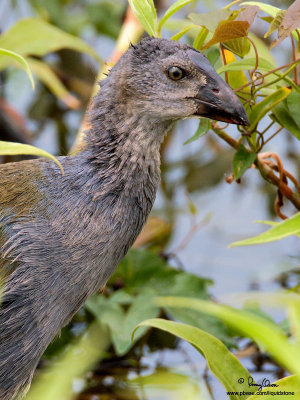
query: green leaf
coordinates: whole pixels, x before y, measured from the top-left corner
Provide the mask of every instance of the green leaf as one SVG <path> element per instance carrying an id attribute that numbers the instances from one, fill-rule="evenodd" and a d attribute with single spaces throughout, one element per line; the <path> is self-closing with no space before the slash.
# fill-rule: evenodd
<path id="1" fill-rule="evenodd" d="M 300 115 L 299 110 L 300 98 L 300 94 L 297 90 L 293 89 L 289 96 L 288 96 L 286 100 L 288 108 L 299 129 L 300 129 Z"/>
<path id="2" fill-rule="evenodd" d="M 292 373 L 300 374 L 300 349 L 297 343 L 290 342 L 288 337 L 279 326 L 263 317 L 256 315 L 251 312 L 243 310 L 239 310 L 226 306 L 207 301 L 191 298 L 181 297 L 163 297 L 156 300 L 157 305 L 167 307 L 186 308 L 191 309 L 211 315 L 221 319 L 225 323 L 244 335 L 254 340 L 263 350 L 268 352 L 278 363 Z"/>
<path id="3" fill-rule="evenodd" d="M 197 26 L 192 24 L 191 24 L 187 26 L 183 29 L 171 37 L 171 39 L 177 41 L 186 33 L 192 29 L 197 28 Z"/>
<path id="4" fill-rule="evenodd" d="M 169 7 L 160 21 L 158 27 L 158 31 L 161 32 L 161 29 L 165 22 L 175 13 L 186 5 L 192 2 L 194 0 L 178 0 Z"/>
<path id="5" fill-rule="evenodd" d="M 261 400 L 262 398 L 265 400 L 273 400 L 277 398 L 279 399 L 283 397 L 279 395 L 277 396 L 276 396 L 275 392 L 281 391 L 290 392 L 294 392 L 295 395 L 287 396 L 296 399 L 300 398 L 296 395 L 300 393 L 300 377 L 295 375 L 292 375 L 276 381 L 274 383 L 279 387 L 274 387 L 274 389 L 271 387 L 266 387 L 261 390 L 258 394 L 255 394 L 247 398 L 249 399 L 246 400 Z M 270 392 L 266 395 L 265 392 Z"/>
<path id="6" fill-rule="evenodd" d="M 193 46 L 195 49 L 200 50 L 204 44 L 205 41 L 209 33 L 208 29 L 204 27 L 202 27 L 196 37 L 194 41 Z"/>
<path id="7" fill-rule="evenodd" d="M 10 57 L 14 60 L 18 62 L 23 68 L 26 72 L 31 83 L 32 89 L 34 89 L 34 82 L 30 68 L 27 62 L 22 56 L 18 54 L 13 51 L 0 48 L 0 56 L 6 56 Z"/>
<path id="8" fill-rule="evenodd" d="M 80 102 L 73 96 L 69 92 L 49 66 L 45 62 L 35 59 L 31 58 L 27 58 L 28 63 L 33 71 L 37 76 L 41 82 L 45 84 L 53 94 L 63 102 L 69 107 L 73 109 L 77 109 L 80 105 Z"/>
<path id="9" fill-rule="evenodd" d="M 221 21 L 225 20 L 229 17 L 231 13 L 228 10 L 224 9 L 219 9 L 221 10 L 212 11 L 205 13 L 202 14 L 192 13 L 188 15 L 188 18 L 192 20 L 193 23 L 201 26 L 207 28 L 210 32 L 214 32 Z"/>
<path id="10" fill-rule="evenodd" d="M 210 122 L 208 119 L 202 118 L 199 123 L 197 130 L 193 136 L 184 143 L 185 144 L 191 143 L 197 139 L 202 136 L 209 131 L 210 127 Z"/>
<path id="11" fill-rule="evenodd" d="M 223 42 L 224 47 L 232 52 L 242 58 L 250 52 L 251 47 L 250 42 L 247 37 L 240 37 L 234 39 Z"/>
<path id="12" fill-rule="evenodd" d="M 233 161 L 233 171 L 234 179 L 236 180 L 240 178 L 248 168 L 250 168 L 257 156 L 256 153 L 251 153 L 242 145 L 241 144 L 238 150 L 235 154 Z"/>
<path id="13" fill-rule="evenodd" d="M 240 241 L 232 243 L 230 247 L 242 246 L 247 245 L 261 244 L 279 240 L 286 237 L 298 234 L 300 231 L 300 213 L 297 213 L 292 217 L 281 222 L 277 224 L 269 230 L 256 236 Z"/>
<path id="14" fill-rule="evenodd" d="M 241 364 L 238 360 L 225 346 L 220 340 L 200 329 L 186 324 L 160 319 L 150 319 L 140 323 L 134 331 L 133 336 L 139 327 L 150 327 L 157 328 L 172 334 L 191 343 L 206 359 L 208 365 L 213 374 L 217 377 L 224 386 L 226 391 L 239 392 L 248 390 L 248 378 L 250 374 Z M 228 396 L 232 400 L 236 400 L 247 399 L 246 395 L 233 394 Z M 238 383 L 241 378 L 245 379 L 243 383 Z"/>
<path id="15" fill-rule="evenodd" d="M 250 124 L 248 128 L 250 132 L 255 130 L 256 127 L 259 122 L 263 117 L 265 115 L 271 110 L 279 103 L 283 101 L 290 93 L 291 89 L 284 87 L 277 90 L 270 95 L 265 98 L 260 102 L 255 105 L 252 109 L 251 113 L 249 117 Z"/>
<path id="16" fill-rule="evenodd" d="M 54 156 L 47 152 L 43 150 L 33 146 L 27 144 L 23 144 L 10 142 L 0 141 L 0 155 L 28 155 L 41 156 L 50 159 L 56 163 L 60 169 L 63 175 L 65 173 L 61 164 Z"/>
<path id="17" fill-rule="evenodd" d="M 56 51 L 65 48 L 71 49 L 89 54 L 101 62 L 101 59 L 93 49 L 82 40 L 65 32 L 54 26 L 53 26 L 42 20 L 37 18 L 29 18 L 21 20 L 14 25 L 0 36 L 0 47 L 13 51 L 23 56 L 33 55 L 36 56 L 43 56 L 48 53 Z M 0 69 L 5 68 L 8 62 L 1 59 L 0 62 Z"/>
<path id="18" fill-rule="evenodd" d="M 126 312 L 121 305 L 117 303 L 114 299 L 106 298 L 97 295 L 88 300 L 87 307 L 95 316 L 102 325 L 106 325 L 110 328 L 111 339 L 116 352 L 120 356 L 127 353 L 137 340 L 144 335 L 145 329 L 139 332 L 135 339 L 134 343 L 131 340 L 131 334 L 136 325 L 145 318 L 151 318 L 156 317 L 159 313 L 159 309 L 152 301 L 154 293 L 149 290 L 145 290 L 136 297 Z"/>
<path id="19" fill-rule="evenodd" d="M 294 113 L 291 113 L 286 107 L 283 102 L 278 104 L 272 109 L 272 113 L 271 117 L 273 120 L 275 116 L 276 123 L 277 122 L 291 133 L 299 140 L 300 140 L 300 129 L 298 125 L 296 123 L 294 117 L 298 117 L 298 115 Z M 287 100 L 289 97 L 288 95 Z"/>
<path id="20" fill-rule="evenodd" d="M 256 63 L 256 58 L 247 58 L 236 61 L 235 61 L 223 66 L 217 70 L 219 74 L 223 72 L 230 71 L 238 71 L 249 70 L 253 69 Z M 273 69 L 274 67 L 271 63 L 263 58 L 259 58 L 258 69 L 264 72 L 267 72 Z"/>
<path id="21" fill-rule="evenodd" d="M 141 24 L 150 36 L 154 36 L 155 37 L 160 35 L 157 28 L 157 17 L 156 10 L 154 5 L 153 0 L 128 0 L 129 4 L 137 18 Z"/>

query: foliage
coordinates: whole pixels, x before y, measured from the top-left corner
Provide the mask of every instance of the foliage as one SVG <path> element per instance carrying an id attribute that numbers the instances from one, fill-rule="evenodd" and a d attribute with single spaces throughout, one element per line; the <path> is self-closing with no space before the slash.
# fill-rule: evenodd
<path id="1" fill-rule="evenodd" d="M 285 368 L 294 374 L 282 381 L 275 382 L 278 388 L 273 389 L 275 393 L 283 387 L 290 391 L 300 394 L 300 317 L 299 313 L 300 305 L 299 295 L 295 295 L 291 297 L 281 296 L 280 300 L 286 301 L 293 335 L 292 339 L 285 332 L 272 321 L 248 311 L 242 311 L 222 305 L 197 299 L 175 297 L 163 298 L 158 298 L 156 303 L 161 306 L 191 309 L 209 314 L 219 318 L 237 330 L 242 334 L 251 338 L 258 343 L 260 347 L 269 353 Z M 143 322 L 137 326 L 150 326 L 164 330 L 190 342 L 207 360 L 208 365 L 211 370 L 222 383 L 229 394 L 229 399 L 255 399 L 259 394 L 251 396 L 242 393 L 249 393 L 248 380 L 252 379 L 251 375 L 227 349 L 220 341 L 193 326 L 160 319 L 151 319 Z M 272 391 L 268 386 L 265 390 Z"/>

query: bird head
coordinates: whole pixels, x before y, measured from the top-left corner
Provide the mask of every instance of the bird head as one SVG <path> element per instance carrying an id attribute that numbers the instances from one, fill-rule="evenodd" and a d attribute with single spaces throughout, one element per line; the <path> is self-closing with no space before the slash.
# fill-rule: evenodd
<path id="1" fill-rule="evenodd" d="M 248 125 L 247 115 L 242 105 L 232 90 L 216 72 L 206 57 L 201 53 L 189 46 L 172 40 L 152 38 L 146 38 L 130 48 L 128 52 L 123 56 L 118 64 L 123 72 L 123 79 L 118 78 L 118 84 L 122 86 L 123 81 L 125 86 L 123 91 L 127 96 L 127 103 L 130 108 L 129 98 L 134 97 L 135 106 L 139 105 L 140 111 L 160 120 L 173 120 L 198 116 L 241 125 Z"/>

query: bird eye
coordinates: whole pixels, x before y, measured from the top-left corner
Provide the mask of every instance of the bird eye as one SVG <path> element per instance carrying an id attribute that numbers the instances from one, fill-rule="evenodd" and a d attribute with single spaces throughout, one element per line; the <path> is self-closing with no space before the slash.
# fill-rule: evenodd
<path id="1" fill-rule="evenodd" d="M 168 77 L 173 80 L 179 80 L 183 78 L 186 74 L 184 70 L 177 66 L 173 66 L 168 69 Z"/>

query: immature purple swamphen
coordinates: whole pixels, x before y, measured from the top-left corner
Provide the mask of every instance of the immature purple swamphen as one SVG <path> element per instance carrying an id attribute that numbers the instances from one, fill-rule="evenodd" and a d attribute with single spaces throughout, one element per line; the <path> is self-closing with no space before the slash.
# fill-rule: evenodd
<path id="1" fill-rule="evenodd" d="M 103 287 L 140 232 L 151 210 L 160 180 L 160 145 L 165 135 L 178 120 L 198 116 L 244 125 L 248 123 L 247 116 L 243 107 L 234 93 L 215 71 L 205 56 L 187 45 L 164 39 L 147 38 L 128 50 L 101 83 L 101 89 L 94 99 L 90 119 L 90 128 L 86 135 L 83 148 L 77 156 L 58 157 L 66 173 L 62 176 L 58 167 L 49 160 L 40 159 L 0 165 L 0 271 L 5 282 L 0 311 L 0 400 L 12 400 L 21 398 L 28 388 L 39 360 L 48 345 L 93 292 Z"/>

